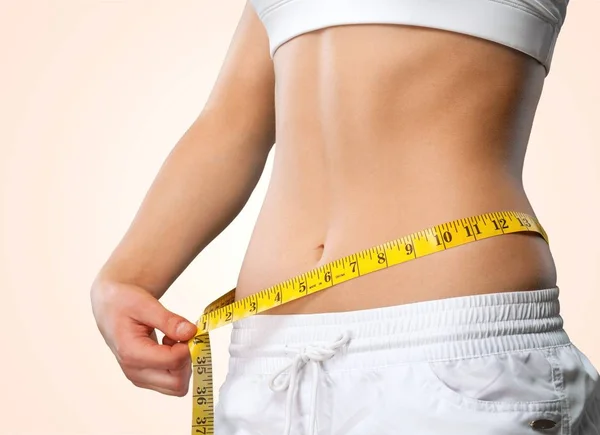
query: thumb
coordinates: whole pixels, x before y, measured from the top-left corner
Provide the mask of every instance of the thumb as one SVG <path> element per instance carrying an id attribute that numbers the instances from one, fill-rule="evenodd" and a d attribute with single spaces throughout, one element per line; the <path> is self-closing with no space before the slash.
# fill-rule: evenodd
<path id="1" fill-rule="evenodd" d="M 142 304 L 138 305 L 136 320 L 148 326 L 152 327 L 161 331 L 168 337 L 178 341 L 186 341 L 192 339 L 195 335 L 198 329 L 195 325 L 184 318 L 168 310 L 156 299 L 151 296 Z"/>

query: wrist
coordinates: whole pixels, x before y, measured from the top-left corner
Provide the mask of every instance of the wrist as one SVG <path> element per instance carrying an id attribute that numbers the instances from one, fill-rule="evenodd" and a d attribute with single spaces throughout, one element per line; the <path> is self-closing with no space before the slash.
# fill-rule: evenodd
<path id="1" fill-rule="evenodd" d="M 107 265 L 105 265 L 95 278 L 92 284 L 91 292 L 95 293 L 108 294 L 117 294 L 122 290 L 124 286 L 132 286 L 143 290 L 158 300 L 163 296 L 167 289 L 160 286 L 150 284 L 147 279 L 145 280 L 141 279 L 141 277 L 132 277 L 131 274 L 120 273 Z"/>

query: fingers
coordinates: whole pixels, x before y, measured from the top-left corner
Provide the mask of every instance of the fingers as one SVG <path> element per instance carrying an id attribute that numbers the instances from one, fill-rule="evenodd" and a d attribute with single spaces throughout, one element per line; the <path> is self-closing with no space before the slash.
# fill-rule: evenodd
<path id="1" fill-rule="evenodd" d="M 162 340 L 163 345 L 173 346 L 174 345 L 178 343 L 177 341 L 172 339 L 167 336 L 164 336 Z"/>
<path id="2" fill-rule="evenodd" d="M 161 331 L 167 336 L 177 341 L 187 341 L 193 338 L 197 331 L 197 326 L 182 317 L 169 311 L 156 299 L 149 294 L 145 299 L 143 304 L 139 304 L 131 314 L 133 318 L 143 324 Z"/>
<path id="3" fill-rule="evenodd" d="M 114 332 L 115 353 L 122 366 L 137 368 L 151 368 L 165 370 L 176 370 L 191 362 L 187 341 L 194 336 L 197 330 L 196 326 L 182 317 L 167 310 L 151 294 L 137 293 L 136 302 L 128 304 L 124 316 L 119 316 Z M 158 344 L 155 329 L 163 331 L 167 340 L 162 342 L 167 346 Z M 181 327 L 191 333 L 181 333 Z"/>
<path id="4" fill-rule="evenodd" d="M 135 385 L 141 388 L 150 389 L 164 394 L 181 397 L 185 396 L 189 389 L 189 382 L 191 374 L 191 368 L 187 366 L 181 370 L 173 371 L 150 369 L 139 369 L 130 371 L 125 373 L 128 379 Z"/>
<path id="5" fill-rule="evenodd" d="M 127 284 L 115 284 L 104 292 L 99 292 L 95 300 L 95 314 L 99 329 L 114 354 L 126 377 L 137 386 L 158 391 L 164 394 L 179 396 L 187 394 L 192 369 L 189 348 L 187 343 L 197 332 L 196 326 L 182 317 L 169 311 L 150 293 L 138 286 Z M 156 330 L 160 330 L 165 334 L 162 345 L 158 343 Z"/>
<path id="6" fill-rule="evenodd" d="M 171 396 L 184 397 L 187 393 L 187 389 L 185 392 L 161 388 L 150 385 L 144 384 L 138 384 L 134 383 L 137 387 L 151 390 L 156 391 L 162 394 Z"/>
<path id="7" fill-rule="evenodd" d="M 191 364 L 191 358 L 189 352 L 189 346 L 185 343 L 176 343 L 170 346 L 160 345 L 149 337 L 124 337 L 121 340 L 126 343 L 126 347 L 117 350 L 115 353 L 120 364 L 125 369 L 143 369 L 148 368 L 162 370 L 179 370 L 186 366 Z"/>

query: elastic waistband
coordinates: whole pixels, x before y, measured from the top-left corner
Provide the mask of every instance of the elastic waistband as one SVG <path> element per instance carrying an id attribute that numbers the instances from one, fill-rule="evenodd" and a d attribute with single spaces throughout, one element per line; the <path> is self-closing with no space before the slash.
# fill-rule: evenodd
<path id="1" fill-rule="evenodd" d="M 545 289 L 455 297 L 379 308 L 344 312 L 280 315 L 257 315 L 239 320 L 233 324 L 229 348 L 230 358 L 230 371 L 268 374 L 276 370 L 299 351 L 308 346 L 326 345 L 336 341 L 344 332 L 350 335 L 350 341 L 338 353 L 346 354 L 345 358 L 333 358 L 323 362 L 325 370 L 331 370 L 461 358 L 536 348 L 545 348 L 570 344 L 570 340 L 563 328 L 563 320 L 560 314 L 559 287 Z"/>

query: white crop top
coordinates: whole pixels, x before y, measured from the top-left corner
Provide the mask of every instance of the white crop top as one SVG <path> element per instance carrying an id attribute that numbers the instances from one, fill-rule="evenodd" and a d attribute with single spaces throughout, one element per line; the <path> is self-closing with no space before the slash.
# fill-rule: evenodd
<path id="1" fill-rule="evenodd" d="M 367 23 L 403 24 L 442 29 L 470 35 L 493 41 L 508 46 L 532 56 L 544 65 L 548 74 L 558 34 L 565 18 L 568 0 L 250 0 L 256 12 L 266 29 L 269 39 L 271 58 L 280 46 L 294 37 L 313 30 L 337 25 Z"/>

